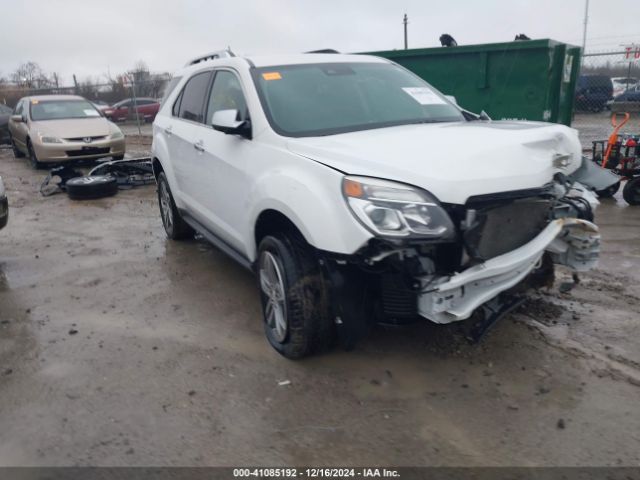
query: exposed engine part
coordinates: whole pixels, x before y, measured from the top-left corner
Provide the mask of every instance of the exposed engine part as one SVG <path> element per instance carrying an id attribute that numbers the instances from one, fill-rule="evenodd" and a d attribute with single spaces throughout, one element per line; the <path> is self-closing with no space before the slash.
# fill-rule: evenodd
<path id="1" fill-rule="evenodd" d="M 524 302 L 524 298 L 516 296 L 501 294 L 483 305 L 481 308 L 480 319 L 477 320 L 468 332 L 466 336 L 470 343 L 476 343 L 480 341 L 500 319 L 520 306 Z"/>
<path id="2" fill-rule="evenodd" d="M 403 275 L 399 273 L 392 274 L 388 273 L 380 276 L 380 294 L 385 323 L 400 324 L 417 319 L 417 293 L 416 289 L 411 289 L 412 285 L 407 283 L 407 278 Z"/>
<path id="3" fill-rule="evenodd" d="M 554 262 L 567 266 L 578 272 L 587 271 L 595 267 L 599 258 L 600 244 L 600 236 L 598 227 L 588 221 L 576 219 L 568 218 L 564 219 L 565 225 L 564 229 L 551 243 L 547 248 L 551 253 Z"/>
<path id="4" fill-rule="evenodd" d="M 477 261 L 485 261 L 513 250 L 525 244 L 539 234 L 545 227 L 549 220 L 552 203 L 551 199 L 537 198 L 520 199 L 507 203 L 493 204 L 477 210 L 477 219 L 472 227 L 465 231 L 463 236 L 467 252 L 471 258 Z"/>
<path id="5" fill-rule="evenodd" d="M 477 307 L 521 282 L 539 263 L 544 254 L 548 249 L 554 262 L 566 265 L 577 271 L 583 271 L 593 268 L 597 262 L 600 245 L 600 237 L 598 227 L 585 220 L 573 218 L 564 218 L 551 221 L 543 231 L 525 245 L 450 276 L 426 276 L 421 279 L 424 285 L 433 286 L 429 291 L 425 287 L 418 300 L 418 310 L 420 315 L 437 323 L 450 323 L 468 318 Z"/>

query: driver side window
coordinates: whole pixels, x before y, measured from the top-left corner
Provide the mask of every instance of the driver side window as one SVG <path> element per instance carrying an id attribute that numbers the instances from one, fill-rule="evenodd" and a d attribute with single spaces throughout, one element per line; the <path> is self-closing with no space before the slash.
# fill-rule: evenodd
<path id="1" fill-rule="evenodd" d="M 237 120 L 244 120 L 248 118 L 248 112 L 247 105 L 240 82 L 235 74 L 229 71 L 221 70 L 216 73 L 208 101 L 207 106 L 206 123 L 211 126 L 214 113 L 221 110 L 226 110 L 233 109 L 238 111 L 238 116 Z"/>

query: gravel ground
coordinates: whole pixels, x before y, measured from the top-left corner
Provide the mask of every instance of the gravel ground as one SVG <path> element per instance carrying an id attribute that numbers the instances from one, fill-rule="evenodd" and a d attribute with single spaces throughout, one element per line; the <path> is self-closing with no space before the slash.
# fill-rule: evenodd
<path id="1" fill-rule="evenodd" d="M 640 464 L 640 299 L 640 208 L 627 207 L 620 197 L 604 202 L 597 214 L 604 240 L 600 269 L 582 276 L 582 282 L 568 295 L 555 288 L 533 295 L 521 309 L 505 319 L 478 345 L 468 345 L 455 330 L 424 323 L 401 329 L 378 328 L 352 352 L 337 351 L 295 363 L 279 357 L 264 340 L 255 278 L 204 241 L 172 242 L 165 239 L 152 186 L 121 192 L 109 199 L 73 203 L 64 194 L 43 198 L 36 192 L 45 172 L 34 171 L 7 150 L 0 150 L 0 167 L 10 200 L 10 221 L 0 235 L 0 466 L 15 465 L 318 465 L 636 465 Z M 131 145 L 131 153 L 145 153 L 145 144 Z"/>

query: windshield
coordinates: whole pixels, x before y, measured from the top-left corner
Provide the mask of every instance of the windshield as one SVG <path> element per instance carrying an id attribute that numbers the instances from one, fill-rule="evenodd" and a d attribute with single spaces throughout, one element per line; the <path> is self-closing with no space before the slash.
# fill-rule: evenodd
<path id="1" fill-rule="evenodd" d="M 37 121 L 61 119 L 67 119 L 90 118 L 100 117 L 99 113 L 91 103 L 85 100 L 54 100 L 46 101 L 32 100 L 30 104 L 31 119 Z"/>
<path id="2" fill-rule="evenodd" d="M 283 135 L 297 137 L 326 135 L 405 124 L 460 121 L 465 120 L 459 109 L 452 104 L 440 93 L 418 77 L 396 65 L 384 63 L 335 63 L 331 64 L 310 64 L 260 68 L 254 70 L 254 79 L 265 111 L 273 129 Z"/>
<path id="3" fill-rule="evenodd" d="M 8 114 L 12 113 L 12 109 L 3 104 L 0 104 L 0 114 Z"/>

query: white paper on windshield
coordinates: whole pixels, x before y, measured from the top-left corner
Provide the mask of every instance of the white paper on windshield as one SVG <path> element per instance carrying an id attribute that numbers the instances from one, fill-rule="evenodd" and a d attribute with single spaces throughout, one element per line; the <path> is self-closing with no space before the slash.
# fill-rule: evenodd
<path id="1" fill-rule="evenodd" d="M 99 114 L 97 111 L 88 109 L 85 109 L 84 112 L 85 115 L 88 116 L 99 116 Z"/>
<path id="2" fill-rule="evenodd" d="M 434 92 L 434 91 L 427 87 L 407 87 L 402 89 L 415 100 L 422 105 L 435 105 L 446 104 L 446 102 Z"/>

